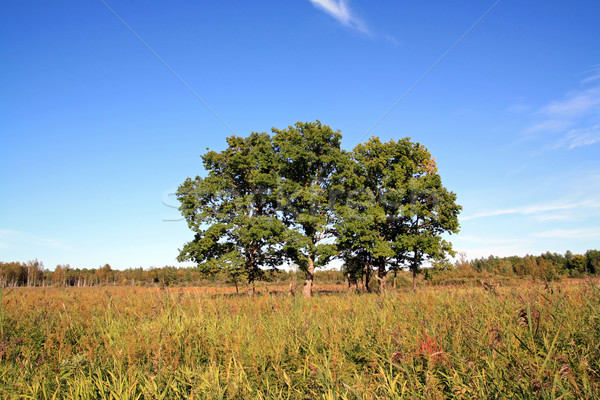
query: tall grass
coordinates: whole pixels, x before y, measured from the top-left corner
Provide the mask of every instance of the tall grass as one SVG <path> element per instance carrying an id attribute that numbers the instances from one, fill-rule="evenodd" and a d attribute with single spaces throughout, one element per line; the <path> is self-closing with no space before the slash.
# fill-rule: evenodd
<path id="1" fill-rule="evenodd" d="M 384 295 L 321 294 L 312 299 L 265 293 L 255 296 L 216 295 L 188 290 L 169 291 L 138 288 L 19 288 L 2 293 L 0 313 L 0 394 L 1 398 L 56 399 L 210 399 L 257 398 L 312 399 L 561 398 L 598 398 L 600 394 L 600 296 L 597 283 L 590 282 L 543 288 L 542 284 L 526 284 L 489 291 L 471 287 L 435 287 L 417 292 L 394 292 Z"/>

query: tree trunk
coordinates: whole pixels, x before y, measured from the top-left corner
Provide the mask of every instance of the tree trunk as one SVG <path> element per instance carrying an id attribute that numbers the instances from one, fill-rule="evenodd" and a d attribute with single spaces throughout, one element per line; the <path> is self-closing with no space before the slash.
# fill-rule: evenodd
<path id="1" fill-rule="evenodd" d="M 248 286 L 248 294 L 253 297 L 255 294 L 255 285 L 256 271 L 257 267 L 253 264 L 251 260 L 250 261 L 246 261 L 246 269 L 248 273 L 247 278 Z"/>
<path id="2" fill-rule="evenodd" d="M 421 255 L 417 252 L 419 251 L 415 251 L 413 258 L 411 269 L 413 273 L 413 293 L 416 293 L 416 276 L 420 266 Z"/>
<path id="3" fill-rule="evenodd" d="M 312 297 L 312 291 L 314 276 L 314 271 L 315 269 L 314 264 L 314 260 L 312 256 L 308 256 L 308 264 L 306 272 L 306 277 L 304 287 L 303 289 L 304 297 L 308 298 Z"/>
<path id="4" fill-rule="evenodd" d="M 350 273 L 347 274 L 348 290 L 350 292 L 356 292 L 359 290 L 358 283 L 357 279 L 354 277 L 352 277 Z"/>
<path id="5" fill-rule="evenodd" d="M 387 288 L 386 283 L 386 277 L 387 273 L 385 264 L 385 260 L 378 260 L 379 265 L 378 270 L 377 278 L 379 283 L 379 289 L 380 293 L 385 293 Z"/>

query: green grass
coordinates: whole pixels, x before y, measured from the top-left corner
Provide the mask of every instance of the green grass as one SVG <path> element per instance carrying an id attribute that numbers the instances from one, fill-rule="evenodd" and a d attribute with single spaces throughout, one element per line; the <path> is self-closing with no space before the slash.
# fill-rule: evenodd
<path id="1" fill-rule="evenodd" d="M 425 288 L 416 294 L 404 291 L 385 294 L 317 294 L 312 300 L 280 294 L 250 296 L 212 295 L 191 291 L 165 291 L 137 288 L 21 288 L 2 292 L 0 315 L 0 398 L 53 399 L 216 399 L 239 398 L 327 399 L 544 398 L 598 398 L 600 394 L 600 291 L 596 282 L 556 283 L 552 291 L 533 283 L 500 288 L 496 294 L 478 288 L 462 287 Z"/>

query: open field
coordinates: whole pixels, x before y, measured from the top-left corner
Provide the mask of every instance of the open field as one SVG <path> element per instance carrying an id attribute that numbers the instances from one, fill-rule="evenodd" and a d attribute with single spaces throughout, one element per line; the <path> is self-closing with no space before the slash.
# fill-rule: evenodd
<path id="1" fill-rule="evenodd" d="M 318 293 L 311 299 L 264 291 L 253 297 L 191 288 L 163 290 L 131 287 L 55 288 L 18 288 L 2 291 L 0 318 L 0 398 L 66 399 L 267 398 L 313 399 L 466 398 L 599 398 L 600 394 L 600 291 L 597 281 L 564 281 L 549 287 L 532 282 L 487 291 L 475 286 L 423 288 L 417 294 L 407 291 L 378 294 Z"/>

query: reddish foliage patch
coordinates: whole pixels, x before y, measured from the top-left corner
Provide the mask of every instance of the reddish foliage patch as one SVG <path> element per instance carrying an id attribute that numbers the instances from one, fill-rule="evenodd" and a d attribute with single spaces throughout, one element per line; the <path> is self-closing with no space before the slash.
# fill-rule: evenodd
<path id="1" fill-rule="evenodd" d="M 435 336 L 431 336 L 426 334 L 419 341 L 416 349 L 417 355 L 436 364 L 442 363 L 446 361 L 445 353 L 442 346 L 441 341 Z"/>

